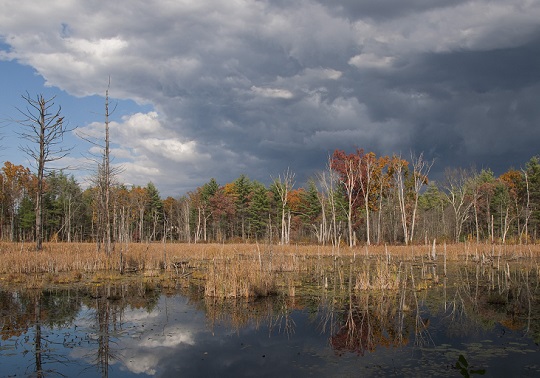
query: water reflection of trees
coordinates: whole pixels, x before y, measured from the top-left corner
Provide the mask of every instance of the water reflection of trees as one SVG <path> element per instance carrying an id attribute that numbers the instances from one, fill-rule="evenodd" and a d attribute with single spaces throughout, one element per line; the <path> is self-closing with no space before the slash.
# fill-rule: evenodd
<path id="1" fill-rule="evenodd" d="M 323 331 L 330 333 L 330 345 L 340 355 L 347 352 L 362 355 L 379 347 L 400 347 L 412 342 L 414 346 L 434 345 L 430 330 L 430 317 L 440 317 L 447 337 L 464 337 L 480 331 L 492 331 L 497 324 L 511 330 L 520 330 L 525 334 L 530 334 L 537 343 L 540 338 L 540 324 L 534 321 L 540 314 L 540 306 L 536 298 L 540 286 L 538 278 L 540 268 L 535 261 L 506 262 L 502 265 L 490 260 L 457 264 L 449 268 L 448 275 L 438 271 L 437 265 L 421 262 L 413 263 L 400 270 L 399 290 L 354 290 L 354 279 L 344 280 L 344 284 L 336 285 L 321 296 L 322 320 Z"/>
<path id="2" fill-rule="evenodd" d="M 291 314 L 295 308 L 304 308 L 304 306 L 299 304 L 300 300 L 294 297 L 280 296 L 273 297 L 265 297 L 254 300 L 239 299 L 223 300 L 216 300 L 212 298 L 205 297 L 202 302 L 202 306 L 206 314 L 209 326 L 212 329 L 218 325 L 223 325 L 239 332 L 242 329 L 249 326 L 259 329 L 267 326 L 269 334 L 276 332 L 281 334 L 292 335 L 295 331 L 296 324 Z"/>
<path id="3" fill-rule="evenodd" d="M 443 267 L 416 262 L 400 265 L 392 274 L 396 279 L 390 289 L 359 289 L 358 280 L 367 278 L 364 271 L 357 272 L 349 265 L 334 265 L 332 269 L 340 273 L 328 281 L 320 272 L 316 276 L 290 278 L 288 282 L 297 282 L 298 287 L 287 294 L 246 300 L 221 300 L 202 296 L 200 287 L 183 284 L 174 289 L 168 285 L 169 295 L 181 294 L 189 298 L 190 304 L 204 311 L 211 329 L 219 325 L 238 331 L 246 327 L 267 328 L 270 334 L 278 332 L 294 338 L 298 318 L 295 314 L 296 310 L 307 313 L 311 322 L 328 336 L 329 344 L 338 355 L 352 353 L 361 355 L 382 348 L 398 348 L 406 345 L 421 346 L 432 344 L 433 318 L 448 337 L 465 337 L 478 330 L 493 330 L 496 325 L 502 325 L 506 329 L 522 331 L 540 342 L 540 322 L 535 321 L 540 315 L 540 304 L 537 298 L 539 288 L 538 275 L 540 268 L 535 262 L 510 261 L 506 262 L 489 261 L 464 263 L 449 266 L 446 276 L 440 271 Z M 39 376 L 50 370 L 55 363 L 68 364 L 62 348 L 72 348 L 82 341 L 91 347 L 93 367 L 103 376 L 108 376 L 110 363 L 123 359 L 117 341 L 126 335 L 124 315 L 127 309 L 154 310 L 161 292 L 159 286 L 139 281 L 128 283 L 106 283 L 78 289 L 35 291 L 0 292 L 0 336 L 3 341 L 27 336 L 26 348 L 32 347 L 31 369 Z M 88 333 L 54 338 L 47 337 L 56 328 L 71 327 L 82 311 L 89 326 Z"/>
<path id="4" fill-rule="evenodd" d="M 41 377 L 48 373 L 54 372 L 52 365 L 57 364 L 68 364 L 69 360 L 60 350 L 62 342 L 53 338 L 49 338 L 50 330 L 56 327 L 62 327 L 72 322 L 79 310 L 80 305 L 76 299 L 76 293 L 69 291 L 56 292 L 51 290 L 43 291 L 35 291 L 9 292 L 0 291 L 0 300 L 1 306 L 0 313 L 1 329 L 0 334 L 3 341 L 25 335 L 29 342 L 23 345 L 24 353 L 31 352 L 33 357 L 28 369 L 34 371 L 36 376 Z M 32 351 L 28 349 L 31 345 Z"/>
<path id="5" fill-rule="evenodd" d="M 412 333 L 416 345 L 422 345 L 430 341 L 428 330 L 429 318 L 422 317 L 422 310 L 417 297 L 414 271 L 411 265 L 410 270 L 406 268 L 400 273 L 399 288 L 390 290 L 354 290 L 353 279 L 349 279 L 348 290 L 333 290 L 325 294 L 321 303 L 322 325 L 323 330 L 330 333 L 330 345 L 339 356 L 345 353 L 352 353 L 363 355 L 367 352 L 373 352 L 379 347 L 400 347 L 408 344 Z"/>
<path id="6" fill-rule="evenodd" d="M 343 310 L 338 312 L 337 317 L 329 311 L 327 320 L 331 322 L 330 327 L 331 331 L 330 344 L 339 355 L 347 352 L 356 353 L 363 356 L 366 351 L 373 351 L 379 346 L 390 347 L 403 345 L 408 343 L 408 326 L 401 322 L 401 315 L 394 305 L 397 299 L 395 295 L 386 295 L 382 293 L 372 293 L 367 292 L 354 295 L 344 299 L 341 305 Z"/>
<path id="7" fill-rule="evenodd" d="M 537 343 L 540 339 L 540 325 L 532 319 L 537 319 L 540 313 L 540 308 L 537 298 L 539 287 L 539 268 L 536 262 L 528 260 L 502 263 L 498 261 L 491 261 L 487 263 L 479 263 L 465 264 L 455 267 L 455 274 L 456 278 L 450 286 L 445 279 L 444 292 L 445 297 L 443 321 L 447 328 L 448 335 L 455 337 L 464 336 L 480 330 L 491 330 L 497 323 L 510 330 L 521 331 L 532 336 Z"/>
<path id="8" fill-rule="evenodd" d="M 89 309 L 93 310 L 87 318 L 92 322 L 90 340 L 94 346 L 94 350 L 89 357 L 102 377 L 108 377 L 110 364 L 123 358 L 117 347 L 119 338 L 123 335 L 123 316 L 126 308 L 144 308 L 150 311 L 155 307 L 160 295 L 158 291 L 141 282 L 134 284 L 121 283 L 115 284 L 108 283 L 90 288 L 88 293 L 84 298 L 83 302 Z"/>
<path id="9" fill-rule="evenodd" d="M 293 335 L 296 325 L 292 314 L 296 309 L 310 314 L 315 327 L 320 327 L 322 332 L 328 334 L 331 347 L 340 355 L 349 352 L 362 355 L 367 351 L 373 351 L 379 347 L 398 347 L 408 344 L 412 334 L 417 345 L 423 345 L 430 341 L 428 329 L 429 318 L 422 316 L 423 310 L 417 297 L 414 276 L 420 272 L 414 273 L 412 267 L 405 268 L 400 272 L 399 285 L 397 289 L 362 290 L 358 288 L 357 279 L 365 279 L 365 275 L 360 275 L 349 265 L 340 268 L 339 277 L 333 277 L 329 286 L 327 280 L 322 280 L 314 291 L 306 288 L 312 294 L 295 296 L 281 295 L 250 300 L 227 300 L 211 298 L 204 298 L 200 308 L 205 311 L 210 327 L 222 324 L 238 331 L 250 325 L 255 328 L 268 327 L 269 331 Z M 304 282 L 318 282 L 312 278 L 304 277 Z"/>
<path id="10" fill-rule="evenodd" d="M 87 343 L 95 344 L 92 360 L 102 376 L 108 376 L 109 365 L 118 355 L 114 348 L 117 338 L 122 333 L 122 315 L 126 307 L 135 308 L 145 308 L 151 311 L 157 303 L 160 292 L 142 283 L 136 284 L 108 284 L 92 287 L 73 289 L 32 290 L 0 291 L 0 337 L 2 341 L 12 340 L 18 349 L 22 344 L 24 354 L 33 353 L 28 368 L 39 377 L 55 372 L 54 366 L 74 364 L 65 353 L 65 349 L 71 349 Z M 89 310 L 92 334 L 70 329 L 85 305 Z M 64 330 L 64 335 L 55 335 L 55 329 Z"/>

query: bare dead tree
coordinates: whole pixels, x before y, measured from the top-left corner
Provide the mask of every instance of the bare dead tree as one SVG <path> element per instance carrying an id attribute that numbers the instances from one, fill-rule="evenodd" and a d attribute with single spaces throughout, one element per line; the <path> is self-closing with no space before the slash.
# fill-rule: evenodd
<path id="1" fill-rule="evenodd" d="M 413 242 L 415 226 L 416 215 L 418 206 L 418 201 L 422 187 L 428 183 L 428 175 L 430 170 L 434 163 L 433 159 L 430 163 L 424 159 L 423 153 L 421 153 L 416 157 L 411 151 L 411 160 L 413 172 L 413 192 L 414 198 L 412 215 L 410 231 L 410 242 Z"/>
<path id="2" fill-rule="evenodd" d="M 353 230 L 353 219 L 354 205 L 360 193 L 357 185 L 360 177 L 359 168 L 359 163 L 352 158 L 349 157 L 344 160 L 344 169 L 345 175 L 341 177 L 339 181 L 345 190 L 348 204 L 346 211 L 348 228 L 348 235 L 349 247 L 353 247 L 356 243 L 355 233 Z"/>
<path id="3" fill-rule="evenodd" d="M 471 173 L 463 169 L 446 169 L 445 174 L 446 182 L 444 194 L 448 203 L 451 205 L 454 215 L 454 237 L 456 242 L 459 242 L 464 223 L 469 217 L 469 211 L 474 204 L 474 202 L 467 199 L 468 191 L 467 183 L 470 181 Z"/>
<path id="4" fill-rule="evenodd" d="M 72 148 L 67 148 L 63 145 L 65 133 L 73 129 L 68 129 L 61 114 L 61 109 L 60 105 L 56 111 L 53 110 L 55 96 L 46 100 L 42 94 L 37 95 L 34 100 L 28 92 L 21 96 L 26 103 L 25 109 L 16 108 L 24 118 L 15 121 L 24 129 L 18 134 L 30 143 L 29 145 L 22 145 L 18 148 L 23 152 L 31 159 L 32 166 L 36 169 L 37 183 L 35 210 L 36 225 L 35 223 L 36 250 L 42 250 L 43 235 L 42 232 L 43 209 L 44 179 L 46 171 L 49 170 L 48 164 L 61 159 L 67 155 Z"/>
<path id="5" fill-rule="evenodd" d="M 529 235 L 528 234 L 528 227 L 531 213 L 530 204 L 530 195 L 529 180 L 527 170 L 523 169 L 522 168 L 522 172 L 525 180 L 526 188 L 526 197 L 525 218 L 524 231 L 523 231 L 525 238 L 525 244 L 529 244 L 528 239 Z M 520 236 L 520 243 L 521 241 L 521 234 Z"/>
<path id="6" fill-rule="evenodd" d="M 370 231 L 370 201 L 373 197 L 373 188 L 375 184 L 375 179 L 377 167 L 377 160 L 374 153 L 371 152 L 362 156 L 359 160 L 359 165 L 358 170 L 360 177 L 359 181 L 360 189 L 362 193 L 364 201 L 364 208 L 366 215 L 366 244 L 371 246 Z"/>
<path id="7" fill-rule="evenodd" d="M 281 222 L 281 244 L 289 244 L 290 226 L 290 220 L 291 216 L 289 211 L 288 216 L 286 221 L 286 210 L 288 199 L 288 195 L 289 191 L 293 188 L 294 184 L 294 179 L 295 175 L 288 167 L 283 175 L 283 179 L 280 174 L 277 179 L 274 180 L 275 186 L 281 201 L 282 212 L 281 213 L 282 217 Z"/>
<path id="8" fill-rule="evenodd" d="M 391 166 L 397 194 L 401 217 L 401 221 L 403 230 L 405 244 L 408 245 L 409 239 L 409 226 L 407 220 L 406 191 L 405 186 L 405 176 L 407 168 L 408 163 L 406 160 L 402 159 L 400 155 L 393 155 L 391 162 Z"/>
<path id="9" fill-rule="evenodd" d="M 102 200 L 104 213 L 105 227 L 104 241 L 105 251 L 107 254 L 111 254 L 111 218 L 110 203 L 111 181 L 110 154 L 109 125 L 109 97 L 110 79 L 106 90 L 105 103 L 105 147 L 103 155 L 103 174 L 102 172 L 103 180 L 102 187 L 99 188 L 102 196 Z"/>
<path id="10" fill-rule="evenodd" d="M 103 245 L 105 253 L 110 254 L 114 248 L 114 241 L 112 235 L 113 220 L 112 217 L 112 204 L 111 191 L 116 182 L 116 177 L 121 173 L 122 168 L 111 165 L 110 146 L 110 115 L 114 112 L 115 108 L 110 112 L 109 94 L 110 86 L 110 77 L 105 93 L 104 134 L 104 140 L 97 140 L 88 136 L 81 132 L 79 134 L 80 137 L 95 146 L 101 150 L 101 156 L 93 156 L 89 159 L 98 165 L 92 180 L 94 185 L 97 189 L 96 197 L 97 209 L 97 218 L 98 220 L 96 237 L 98 249 Z"/>
<path id="11" fill-rule="evenodd" d="M 337 190 L 336 188 L 339 178 L 332 166 L 332 161 L 330 156 L 328 159 L 326 170 L 321 172 L 317 175 L 321 191 L 319 194 L 319 200 L 322 208 L 325 214 L 323 214 L 322 225 L 323 245 L 327 240 L 331 240 L 333 246 L 337 247 L 339 238 L 337 224 L 337 206 L 336 202 Z M 329 214 L 328 213 L 329 221 L 326 220 L 326 206 L 328 206 Z"/>

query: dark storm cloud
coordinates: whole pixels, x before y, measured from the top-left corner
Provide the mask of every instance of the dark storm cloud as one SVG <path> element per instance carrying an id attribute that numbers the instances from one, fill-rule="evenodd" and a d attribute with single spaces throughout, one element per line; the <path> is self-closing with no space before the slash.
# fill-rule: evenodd
<path id="1" fill-rule="evenodd" d="M 531 86 L 540 81 L 540 28 L 538 33 L 526 43 L 516 46 L 487 50 L 461 50 L 442 53 L 420 54 L 403 72 L 400 79 L 396 78 L 396 84 L 409 85 L 419 90 L 423 90 L 422 86 L 431 83 L 441 85 L 448 91 L 457 92 L 461 91 L 483 93 L 491 91 L 504 90 L 512 91 Z M 437 96 L 437 91 L 433 91 L 433 95 Z"/>
<path id="2" fill-rule="evenodd" d="M 329 8 L 329 10 L 345 17 L 355 20 L 363 18 L 370 18 L 378 20 L 385 20 L 408 15 L 409 14 L 420 13 L 434 9 L 455 6 L 468 0 L 404 0 L 400 1 L 388 0 L 316 0 Z"/>
<path id="3" fill-rule="evenodd" d="M 391 73 L 385 78 L 386 86 L 403 93 L 416 93 L 419 98 L 425 97 L 430 99 L 427 106 L 416 108 L 411 113 L 395 104 L 396 112 L 386 106 L 378 112 L 387 116 L 393 113 L 405 123 L 409 122 L 412 126 L 411 132 L 416 150 L 428 151 L 439 160 L 438 167 L 476 165 L 482 167 L 490 167 L 499 172 L 514 166 L 519 167 L 533 155 L 539 152 L 537 144 L 540 139 L 540 130 L 536 126 L 540 121 L 540 110 L 533 95 L 540 87 L 540 38 L 536 36 L 531 41 L 519 46 L 483 51 L 464 50 L 449 52 L 420 54 L 410 61 L 404 68 Z M 410 100 L 406 105 L 411 106 Z"/>
<path id="4" fill-rule="evenodd" d="M 415 0 L 393 1 L 259 1 L 221 2 L 200 0 L 196 2 L 121 2 L 99 6 L 84 2 L 85 15 L 74 11 L 78 4 L 46 8 L 50 17 L 28 17 L 31 8 L 19 13 L 17 2 L 11 2 L 11 18 L 0 18 L 0 33 L 12 48 L 7 57 L 31 65 L 52 84 L 77 95 L 102 94 L 108 75 L 112 77 L 115 96 L 153 105 L 157 112 L 126 117 L 117 128 L 118 149 L 130 163 L 125 171 L 128 181 L 152 180 L 165 193 L 177 194 L 200 185 L 214 177 L 223 185 L 243 174 L 266 183 L 289 167 L 296 173 L 299 186 L 317 170 L 324 169 L 328 156 L 336 149 L 352 151 L 357 147 L 380 154 L 400 154 L 408 158 L 411 150 L 437 159 L 432 171 L 435 175 L 449 166 L 489 167 L 498 172 L 521 166 L 538 151 L 540 117 L 537 104 L 540 75 L 540 4 L 524 1 L 449 1 Z"/>

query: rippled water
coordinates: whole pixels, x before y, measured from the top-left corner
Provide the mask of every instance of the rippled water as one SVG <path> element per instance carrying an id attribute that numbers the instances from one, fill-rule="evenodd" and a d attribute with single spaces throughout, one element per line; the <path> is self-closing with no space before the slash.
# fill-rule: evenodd
<path id="1" fill-rule="evenodd" d="M 202 297 L 200 290 L 188 282 L 179 282 L 177 288 L 165 290 L 146 282 L 114 283 L 67 289 L 30 290 L 14 289 L 0 291 L 0 376 L 74 376 L 83 377 L 106 376 L 116 377 L 149 376 L 165 377 L 318 376 L 354 377 L 360 376 L 474 376 L 483 373 L 487 376 L 538 376 L 540 372 L 540 308 L 537 264 L 516 264 L 500 269 L 473 264 L 449 269 L 448 277 L 427 274 L 418 266 L 411 268 L 411 276 L 398 290 L 374 291 L 352 291 L 346 280 L 329 286 L 300 283 L 295 296 L 279 296 L 247 300 L 215 300 Z"/>

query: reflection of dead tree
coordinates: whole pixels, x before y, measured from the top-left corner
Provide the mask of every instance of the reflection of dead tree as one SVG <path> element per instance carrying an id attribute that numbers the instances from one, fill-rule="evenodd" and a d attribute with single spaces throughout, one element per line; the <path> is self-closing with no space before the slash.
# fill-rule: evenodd
<path id="1" fill-rule="evenodd" d="M 42 356 L 42 348 L 41 341 L 42 337 L 41 332 L 41 295 L 37 295 L 35 299 L 35 338 L 34 342 L 35 348 L 35 368 L 37 377 L 43 377 Z"/>
<path id="2" fill-rule="evenodd" d="M 44 365 L 53 364 L 61 364 L 66 365 L 70 362 L 66 357 L 55 352 L 54 344 L 61 344 L 50 340 L 46 335 L 44 337 L 42 325 L 45 321 L 46 324 L 56 319 L 51 319 L 50 312 L 48 311 L 46 303 L 42 303 L 43 297 L 41 292 L 30 295 L 33 302 L 34 318 L 34 356 L 35 372 L 37 377 L 42 377 L 47 373 L 62 374 L 51 369 L 45 369 Z"/>
<path id="3" fill-rule="evenodd" d="M 109 323 L 110 319 L 110 308 L 108 300 L 98 300 L 97 303 L 98 335 L 97 364 L 102 376 L 104 377 L 108 377 L 109 360 L 111 356 L 110 345 Z"/>
<path id="4" fill-rule="evenodd" d="M 397 340 L 400 344 L 403 343 L 403 335 L 405 331 L 404 326 L 405 315 L 406 305 L 407 281 L 407 274 L 405 274 L 402 284 L 399 296 L 399 300 L 397 318 L 397 330 L 396 337 L 397 335 Z"/>
<path id="5" fill-rule="evenodd" d="M 412 289 L 414 300 L 416 312 L 415 313 L 415 346 L 423 346 L 429 344 L 434 344 L 429 332 L 428 328 L 429 324 L 429 318 L 425 319 L 422 319 L 417 294 L 415 283 L 414 276 L 413 266 L 411 264 L 411 277 Z"/>
<path id="6" fill-rule="evenodd" d="M 95 301 L 96 330 L 95 339 L 97 343 L 96 353 L 94 358 L 94 362 L 102 377 L 109 377 L 109 366 L 110 362 L 119 359 L 119 355 L 111 348 L 111 344 L 116 344 L 115 339 L 116 335 L 121 331 L 120 318 L 122 309 L 111 301 L 121 298 L 122 293 L 119 294 L 115 292 L 116 288 L 111 289 L 110 284 L 106 287 L 99 288 Z"/>
<path id="7" fill-rule="evenodd" d="M 468 269 L 466 266 L 463 270 L 459 269 L 459 279 L 460 285 L 458 285 L 457 292 L 456 294 L 459 294 L 461 298 L 460 297 L 464 309 L 466 305 L 462 296 L 464 296 L 469 300 L 472 305 L 472 310 L 475 311 L 478 309 L 479 282 L 480 276 L 479 265 L 476 264 L 474 290 L 469 277 Z"/>
<path id="8" fill-rule="evenodd" d="M 335 327 L 336 323 L 335 316 L 336 312 L 335 303 L 333 298 L 322 298 L 322 305 L 323 303 L 322 310 L 323 315 L 321 318 L 320 328 L 322 333 L 327 333 L 331 335 L 335 334 Z"/>
<path id="9" fill-rule="evenodd" d="M 525 333 L 532 332 L 535 338 L 535 323 L 530 320 L 534 318 L 534 294 L 538 287 L 531 287 L 531 273 L 536 281 L 538 274 L 538 266 L 528 266 L 520 264 L 511 269 L 509 263 L 501 264 L 485 265 L 479 262 L 470 267 L 459 268 L 457 283 L 453 297 L 445 308 L 449 334 L 465 335 L 482 328 L 491 327 L 497 323 L 511 330 L 521 330 Z"/>
<path id="10" fill-rule="evenodd" d="M 527 298 L 527 305 L 528 310 L 527 315 L 527 323 L 526 332 L 524 333 L 528 334 L 530 332 L 531 326 L 532 305 L 531 298 L 531 294 L 529 280 L 529 271 L 527 270 L 524 274 L 522 271 L 522 276 L 523 274 L 525 275 L 524 280 L 525 278 L 525 286 Z"/>
<path id="11" fill-rule="evenodd" d="M 362 355 L 367 351 L 373 351 L 379 346 L 398 346 L 405 345 L 408 341 L 404 324 L 405 290 L 402 297 L 398 298 L 398 291 L 373 292 L 369 291 L 362 291 L 358 293 L 355 288 L 359 284 L 354 282 L 358 277 L 350 265 L 348 280 L 348 292 L 342 292 L 345 287 L 342 283 L 338 284 L 336 279 L 330 296 L 323 301 L 322 331 L 331 333 L 330 345 L 339 355 L 348 352 Z M 398 305 L 401 311 L 394 311 Z M 344 273 L 340 272 L 340 276 Z"/>
<path id="12" fill-rule="evenodd" d="M 280 306 L 278 312 L 273 321 L 271 321 L 270 327 L 270 331 L 277 328 L 279 333 L 284 332 L 289 338 L 295 331 L 296 324 L 294 320 L 291 316 L 291 311 L 287 303 L 283 297 L 280 301 Z"/>

